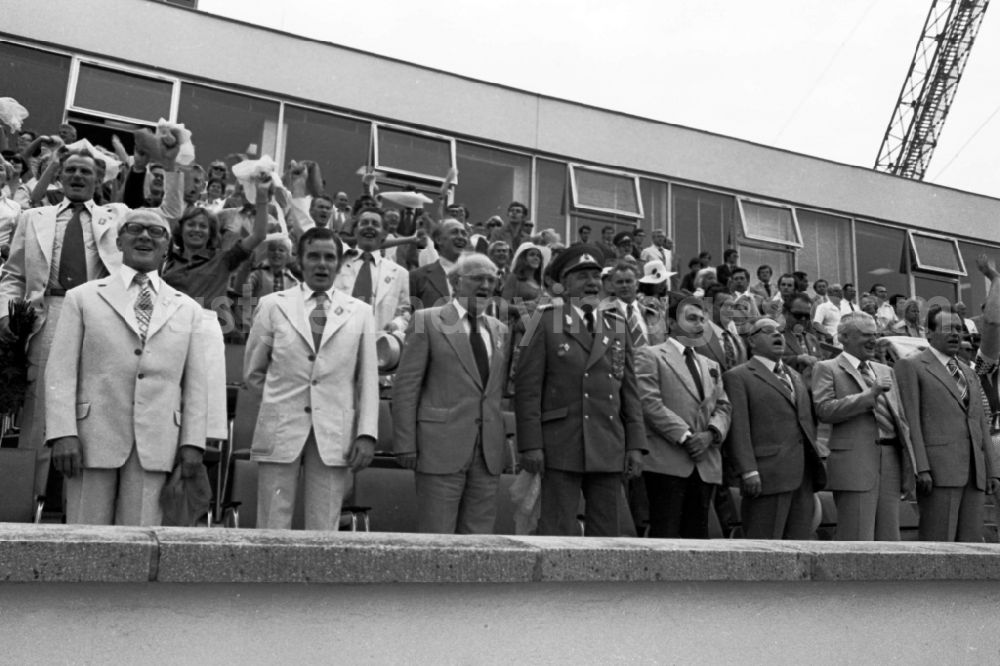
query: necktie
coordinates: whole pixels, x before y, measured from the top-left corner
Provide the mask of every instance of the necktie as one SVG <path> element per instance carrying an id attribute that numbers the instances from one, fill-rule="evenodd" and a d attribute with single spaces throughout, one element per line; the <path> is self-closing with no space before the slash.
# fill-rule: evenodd
<path id="1" fill-rule="evenodd" d="M 947 363 L 947 367 L 952 376 L 955 380 L 958 387 L 961 399 L 963 405 L 967 408 L 969 403 L 969 389 L 968 384 L 964 375 L 961 371 L 955 357 L 951 357 Z"/>
<path id="2" fill-rule="evenodd" d="M 84 283 L 87 281 L 87 267 L 81 215 L 86 206 L 82 203 L 73 203 L 73 213 L 64 231 L 60 258 L 58 279 L 62 288 L 67 290 Z"/>
<path id="3" fill-rule="evenodd" d="M 580 306 L 584 314 L 584 321 L 588 332 L 592 335 L 594 332 L 594 325 L 595 319 L 593 306 L 588 304 Z"/>
<path id="4" fill-rule="evenodd" d="M 895 436 L 896 431 L 893 418 L 889 409 L 886 395 L 883 393 L 877 397 L 874 413 L 879 430 L 882 433 L 889 436 Z M 867 362 L 862 361 L 859 365 L 859 371 L 869 388 L 875 384 L 875 377 L 873 371 Z"/>
<path id="5" fill-rule="evenodd" d="M 373 256 L 370 252 L 365 252 L 361 255 L 362 263 L 355 281 L 352 295 L 370 305 L 372 303 L 373 291 L 373 285 L 372 268 Z"/>
<path id="6" fill-rule="evenodd" d="M 686 364 L 695 384 L 700 400 L 705 400 L 704 388 L 702 382 L 700 370 L 695 355 L 693 347 L 685 347 L 684 354 Z"/>
<path id="7" fill-rule="evenodd" d="M 315 349 L 318 353 L 327 320 L 327 305 L 328 297 L 326 292 L 313 292 L 313 294 L 316 304 L 309 317 L 311 330 Z"/>
<path id="8" fill-rule="evenodd" d="M 284 281 L 283 270 L 278 270 L 273 272 L 273 292 L 284 291 Z"/>
<path id="9" fill-rule="evenodd" d="M 774 371 L 775 375 L 780 379 L 785 386 L 793 401 L 795 398 L 795 394 L 794 385 L 784 365 L 779 361 L 775 366 Z"/>
<path id="10" fill-rule="evenodd" d="M 627 306 L 628 310 L 628 319 L 629 331 L 633 348 L 641 347 L 646 345 L 647 341 L 641 326 L 641 320 L 638 311 L 638 303 L 633 302 Z"/>
<path id="11" fill-rule="evenodd" d="M 470 343 L 484 388 L 489 378 L 489 359 L 486 346 L 479 332 L 478 316 L 470 311 L 466 315 L 470 323 L 469 337 Z"/>
<path id="12" fill-rule="evenodd" d="M 149 276 L 145 273 L 137 273 L 133 279 L 133 283 L 141 288 L 134 304 L 134 313 L 136 318 L 141 340 L 144 345 L 153 308 L 152 292 L 149 286 Z"/>
<path id="13" fill-rule="evenodd" d="M 730 332 L 723 329 L 723 341 L 725 356 L 726 368 L 727 370 L 732 368 L 736 365 L 737 357 L 736 349 Z"/>
<path id="14" fill-rule="evenodd" d="M 771 287 L 769 283 L 764 283 L 764 285 L 763 285 L 768 296 L 769 297 L 771 297 L 772 293 L 771 291 Z"/>

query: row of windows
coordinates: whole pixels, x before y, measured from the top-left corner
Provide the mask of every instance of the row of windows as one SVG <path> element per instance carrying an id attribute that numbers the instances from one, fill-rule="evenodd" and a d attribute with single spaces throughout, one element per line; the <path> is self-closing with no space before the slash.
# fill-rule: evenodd
<path id="1" fill-rule="evenodd" d="M 450 137 L 186 81 L 153 73 L 0 41 L 0 76 L 6 92 L 29 108 L 28 127 L 50 132 L 66 118 L 88 137 L 107 146 L 115 132 L 130 149 L 131 130 L 154 124 L 160 117 L 186 124 L 195 131 L 200 160 L 207 162 L 234 152 L 272 156 L 278 161 L 313 159 L 320 164 L 328 189 L 360 194 L 360 170 L 375 168 L 383 191 L 411 185 L 429 192 L 437 191 L 450 169 L 458 169 L 457 200 L 467 205 L 476 219 L 504 213 L 510 200 L 528 203 L 538 227 L 555 227 L 574 240 L 582 223 L 596 230 L 608 224 L 619 230 L 667 228 L 674 236 L 680 270 L 698 251 L 707 250 L 720 260 L 724 248 L 739 247 L 742 264 L 752 270 L 766 262 L 778 273 L 797 269 L 838 282 L 886 283 L 891 292 L 956 296 L 975 303 L 985 298 L 985 281 L 969 278 L 965 267 L 985 248 L 948 237 L 897 228 L 818 211 L 688 186 L 635 174 L 491 147 Z"/>

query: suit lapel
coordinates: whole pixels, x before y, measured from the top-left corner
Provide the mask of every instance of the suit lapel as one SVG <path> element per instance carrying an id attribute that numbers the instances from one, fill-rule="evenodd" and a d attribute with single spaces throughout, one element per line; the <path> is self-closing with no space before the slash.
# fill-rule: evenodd
<path id="1" fill-rule="evenodd" d="M 122 319 L 135 333 L 137 337 L 141 334 L 136 326 L 136 320 L 132 311 L 133 304 L 119 276 L 117 275 L 99 280 L 98 293 L 118 314 Z M 166 285 L 161 280 L 161 289 Z M 148 340 L 149 332 L 146 334 Z"/>
<path id="2" fill-rule="evenodd" d="M 174 289 L 170 287 L 161 279 L 159 292 L 154 303 L 153 309 L 147 331 L 146 338 L 148 341 L 163 326 L 180 306 L 179 294 Z"/>
<path id="3" fill-rule="evenodd" d="M 605 318 L 607 311 L 595 311 L 595 312 L 595 332 L 588 359 L 585 369 L 589 369 L 605 354 L 610 341 L 611 335 L 606 330 Z"/>
<path id="4" fill-rule="evenodd" d="M 843 370 L 850 376 L 851 376 L 858 385 L 860 389 L 865 390 L 868 388 L 868 384 L 861 375 L 859 371 L 842 355 L 840 355 L 837 360 L 838 363 Z"/>
<path id="5" fill-rule="evenodd" d="M 479 388 L 483 388 L 479 371 L 471 347 L 468 336 L 465 332 L 464 325 L 459 319 L 459 313 L 453 302 L 448 302 L 439 312 L 439 322 L 445 338 L 455 351 L 462 365 L 466 371 L 474 380 Z"/>
<path id="6" fill-rule="evenodd" d="M 327 314 L 327 321 L 321 338 L 320 347 L 326 344 L 336 331 L 340 328 L 351 318 L 354 308 L 357 303 L 341 292 L 334 290 Z"/>
<path id="7" fill-rule="evenodd" d="M 373 286 L 374 296 L 373 300 L 376 305 L 383 300 L 389 291 L 389 286 L 388 282 L 391 281 L 391 272 L 389 268 L 388 260 L 380 257 L 377 261 L 377 266 L 373 274 Z"/>
<path id="8" fill-rule="evenodd" d="M 443 268 L 439 261 L 434 263 L 429 271 L 428 278 L 430 282 L 434 287 L 436 291 L 440 294 L 439 298 L 449 299 L 450 292 L 447 283 L 447 278 Z M 430 307 L 434 303 L 429 303 L 424 305 Z"/>
<path id="9" fill-rule="evenodd" d="M 562 326 L 563 332 L 567 334 L 578 342 L 584 350 L 590 350 L 593 345 L 593 336 L 588 332 L 585 324 L 573 305 L 564 304 L 557 307 L 555 314 L 563 317 L 557 322 Z M 597 314 L 595 310 L 595 323 Z"/>
<path id="10" fill-rule="evenodd" d="M 306 342 L 307 346 L 315 352 L 314 343 L 304 305 L 304 294 L 300 288 L 296 287 L 278 293 L 278 306 L 290 323 Z"/>
<path id="11" fill-rule="evenodd" d="M 700 403 L 700 398 L 692 376 L 686 365 L 682 354 L 677 350 L 672 342 L 669 340 L 660 346 L 662 355 L 666 365 L 679 379 L 682 385 L 691 395 L 694 399 Z"/>
<path id="12" fill-rule="evenodd" d="M 943 383 L 955 400 L 964 408 L 957 384 L 945 367 L 937 358 L 929 348 L 923 352 L 923 361 L 928 367 L 930 373 Z"/>
<path id="13" fill-rule="evenodd" d="M 752 373 L 779 393 L 790 403 L 795 406 L 791 396 L 787 387 L 774 373 L 763 366 L 758 362 L 751 362 L 748 367 Z M 804 391 L 804 387 L 801 391 L 800 387 L 796 385 L 796 398 L 797 400 Z M 795 385 L 794 379 L 792 384 Z"/>
<path id="14" fill-rule="evenodd" d="M 45 259 L 45 264 L 51 267 L 53 256 L 56 219 L 60 206 L 46 207 L 41 214 L 32 217 L 32 222 L 35 227 L 35 233 L 41 252 Z M 49 280 L 46 276 L 45 283 Z"/>

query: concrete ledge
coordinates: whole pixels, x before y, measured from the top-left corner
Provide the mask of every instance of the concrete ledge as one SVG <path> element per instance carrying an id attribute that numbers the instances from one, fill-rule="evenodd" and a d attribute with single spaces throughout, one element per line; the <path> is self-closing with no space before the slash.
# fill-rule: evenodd
<path id="1" fill-rule="evenodd" d="M 0 582 L 348 583 L 475 583 L 705 581 L 765 582 L 828 581 L 1000 581 L 1000 544 L 793 542 L 726 540 L 702 541 L 494 536 L 453 536 L 386 533 L 334 533 L 215 529 L 74 527 L 0 524 Z"/>

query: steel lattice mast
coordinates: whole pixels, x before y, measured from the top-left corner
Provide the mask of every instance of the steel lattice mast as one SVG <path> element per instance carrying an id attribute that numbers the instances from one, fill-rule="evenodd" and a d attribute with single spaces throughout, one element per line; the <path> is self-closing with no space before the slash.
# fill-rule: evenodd
<path id="1" fill-rule="evenodd" d="M 953 0 L 946 2 L 933 1 L 892 117 L 885 134 L 875 165 L 876 169 L 918 180 L 923 179 L 954 97 L 975 38 L 990 0 Z"/>

